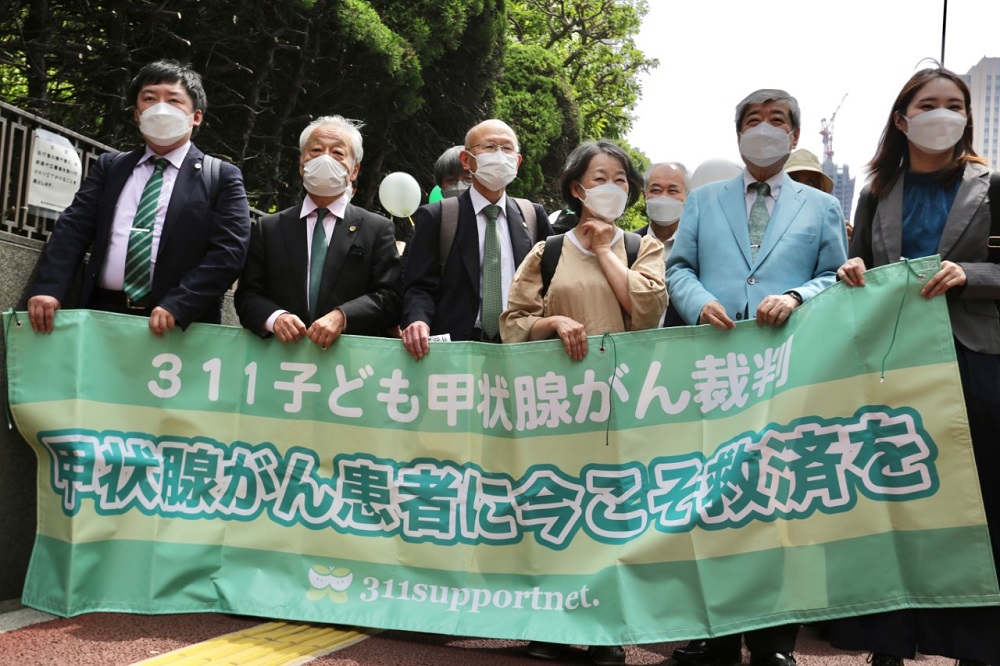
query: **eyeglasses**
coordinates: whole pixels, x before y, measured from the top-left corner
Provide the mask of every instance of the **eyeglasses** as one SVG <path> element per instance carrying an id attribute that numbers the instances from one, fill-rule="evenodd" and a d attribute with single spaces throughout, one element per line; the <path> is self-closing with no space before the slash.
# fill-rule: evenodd
<path id="1" fill-rule="evenodd" d="M 513 155 L 518 153 L 517 147 L 509 144 L 501 145 L 490 142 L 486 143 L 480 143 L 469 147 L 469 150 L 479 148 L 481 153 L 486 152 L 494 153 L 501 151 L 506 155 Z"/>

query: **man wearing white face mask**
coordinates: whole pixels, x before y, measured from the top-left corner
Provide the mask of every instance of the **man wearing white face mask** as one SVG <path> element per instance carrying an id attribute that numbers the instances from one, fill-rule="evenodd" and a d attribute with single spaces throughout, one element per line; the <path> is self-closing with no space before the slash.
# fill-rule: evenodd
<path id="1" fill-rule="evenodd" d="M 711 183 L 692 191 L 685 204 L 680 227 L 667 266 L 668 291 L 673 304 L 687 324 L 710 324 L 725 331 L 734 327 L 736 322 L 754 317 L 759 325 L 782 325 L 794 309 L 834 282 L 836 272 L 846 254 L 846 237 L 840 205 L 834 197 L 794 181 L 781 170 L 800 137 L 798 102 L 784 91 L 767 89 L 753 92 L 738 105 L 736 117 L 737 137 L 746 168 L 737 178 Z"/>
<path id="2" fill-rule="evenodd" d="M 509 286 L 515 271 L 535 242 L 545 239 L 552 231 L 546 213 L 540 205 L 506 196 L 506 188 L 514 179 L 521 162 L 516 134 L 505 122 L 490 118 L 469 130 L 460 156 L 461 164 L 473 174 L 472 186 L 456 197 L 423 206 L 414 213 L 414 233 L 407 247 L 403 280 L 404 290 L 401 324 L 403 345 L 417 361 L 428 353 L 430 336 L 445 336 L 454 341 L 465 340 L 499 342 L 499 317 L 505 308 Z"/>
<path id="3" fill-rule="evenodd" d="M 746 165 L 745 172 L 734 178 L 707 184 L 692 191 L 686 200 L 674 246 L 667 264 L 667 286 L 672 304 L 687 324 L 709 324 L 725 331 L 736 327 L 734 322 L 754 318 L 758 325 L 781 326 L 796 308 L 834 282 L 837 270 L 845 260 L 847 245 L 842 211 L 835 197 L 792 180 L 782 169 L 799 137 L 800 118 L 797 100 L 782 90 L 764 89 L 750 94 L 736 107 L 736 128 L 740 151 Z M 741 636 L 751 653 L 751 666 L 795 666 L 794 651 L 798 625 L 784 625 L 689 643 L 673 652 L 674 661 L 682 666 L 734 666 L 742 661 Z"/>
<path id="4" fill-rule="evenodd" d="M 665 162 L 652 165 L 644 175 L 644 195 L 646 211 L 651 223 L 635 231 L 641 236 L 652 235 L 664 244 L 665 258 L 669 256 L 673 241 L 679 222 L 684 203 L 690 190 L 690 174 L 684 165 L 674 162 Z"/>
<path id="5" fill-rule="evenodd" d="M 34 331 L 51 332 L 56 311 L 66 303 L 71 283 L 88 249 L 92 253 L 84 271 L 79 306 L 149 317 L 149 329 L 158 337 L 176 326 L 185 328 L 194 321 L 221 323 L 221 299 L 242 268 L 250 237 L 249 210 L 240 170 L 234 166 L 207 156 L 190 141 L 207 109 L 206 96 L 198 73 L 175 61 L 165 60 L 145 65 L 128 86 L 129 99 L 135 104 L 134 116 L 146 145 L 132 152 L 102 155 L 91 169 L 71 205 L 61 215 L 39 261 L 38 276 L 27 305 Z"/>
<path id="6" fill-rule="evenodd" d="M 300 135 L 300 173 L 307 194 L 301 204 L 262 218 L 254 228 L 248 259 L 235 296 L 235 306 L 243 326 L 262 337 L 276 336 L 283 343 L 295 342 L 305 337 L 325 350 L 343 333 L 379 336 L 397 324 L 401 297 L 399 283 L 400 263 L 395 244 L 393 224 L 387 219 L 350 204 L 352 185 L 359 172 L 364 149 L 358 125 L 339 116 L 323 116 L 312 122 Z"/>

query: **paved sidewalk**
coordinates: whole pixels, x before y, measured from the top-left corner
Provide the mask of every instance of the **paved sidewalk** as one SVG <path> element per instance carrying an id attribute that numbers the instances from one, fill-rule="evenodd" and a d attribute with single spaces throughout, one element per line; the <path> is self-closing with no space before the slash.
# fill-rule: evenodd
<path id="1" fill-rule="evenodd" d="M 0 666 L 127 666 L 144 662 L 149 666 L 288 666 L 307 663 L 321 666 L 485 666 L 558 664 L 585 665 L 591 663 L 583 647 L 572 647 L 556 662 L 541 662 L 524 655 L 525 641 L 490 640 L 396 631 L 368 631 L 350 627 L 277 622 L 218 614 L 148 616 L 127 614 L 97 613 L 63 619 L 21 607 L 17 602 L 0 602 Z M 796 656 L 800 666 L 864 666 L 867 655 L 832 650 L 813 628 L 806 627 L 801 631 Z M 626 647 L 628 666 L 668 664 L 671 652 L 678 642 Z M 952 659 L 922 657 L 913 662 L 919 666 L 953 666 Z"/>

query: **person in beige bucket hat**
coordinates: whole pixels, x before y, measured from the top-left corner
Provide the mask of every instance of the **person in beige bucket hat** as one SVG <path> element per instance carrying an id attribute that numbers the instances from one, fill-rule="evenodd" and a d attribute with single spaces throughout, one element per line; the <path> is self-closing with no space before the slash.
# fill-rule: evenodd
<path id="1" fill-rule="evenodd" d="M 793 180 L 820 190 L 828 194 L 832 194 L 834 187 L 834 182 L 831 177 L 824 172 L 816 155 L 806 149 L 798 149 L 791 153 L 784 167 L 785 171 Z"/>

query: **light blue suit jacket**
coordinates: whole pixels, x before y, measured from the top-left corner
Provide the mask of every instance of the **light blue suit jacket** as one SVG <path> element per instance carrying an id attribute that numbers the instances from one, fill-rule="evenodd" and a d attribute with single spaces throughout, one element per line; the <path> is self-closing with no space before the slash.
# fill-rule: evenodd
<path id="1" fill-rule="evenodd" d="M 847 241 L 843 212 L 835 198 L 818 190 L 798 183 L 785 175 L 756 260 L 752 262 L 743 174 L 736 178 L 709 184 L 692 191 L 686 201 L 667 267 L 668 297 L 686 323 L 696 324 L 705 305 L 714 300 L 719 301 L 733 321 L 755 317 L 757 307 L 766 296 L 794 290 L 806 301 L 834 282 L 837 270 L 846 260 Z"/>

